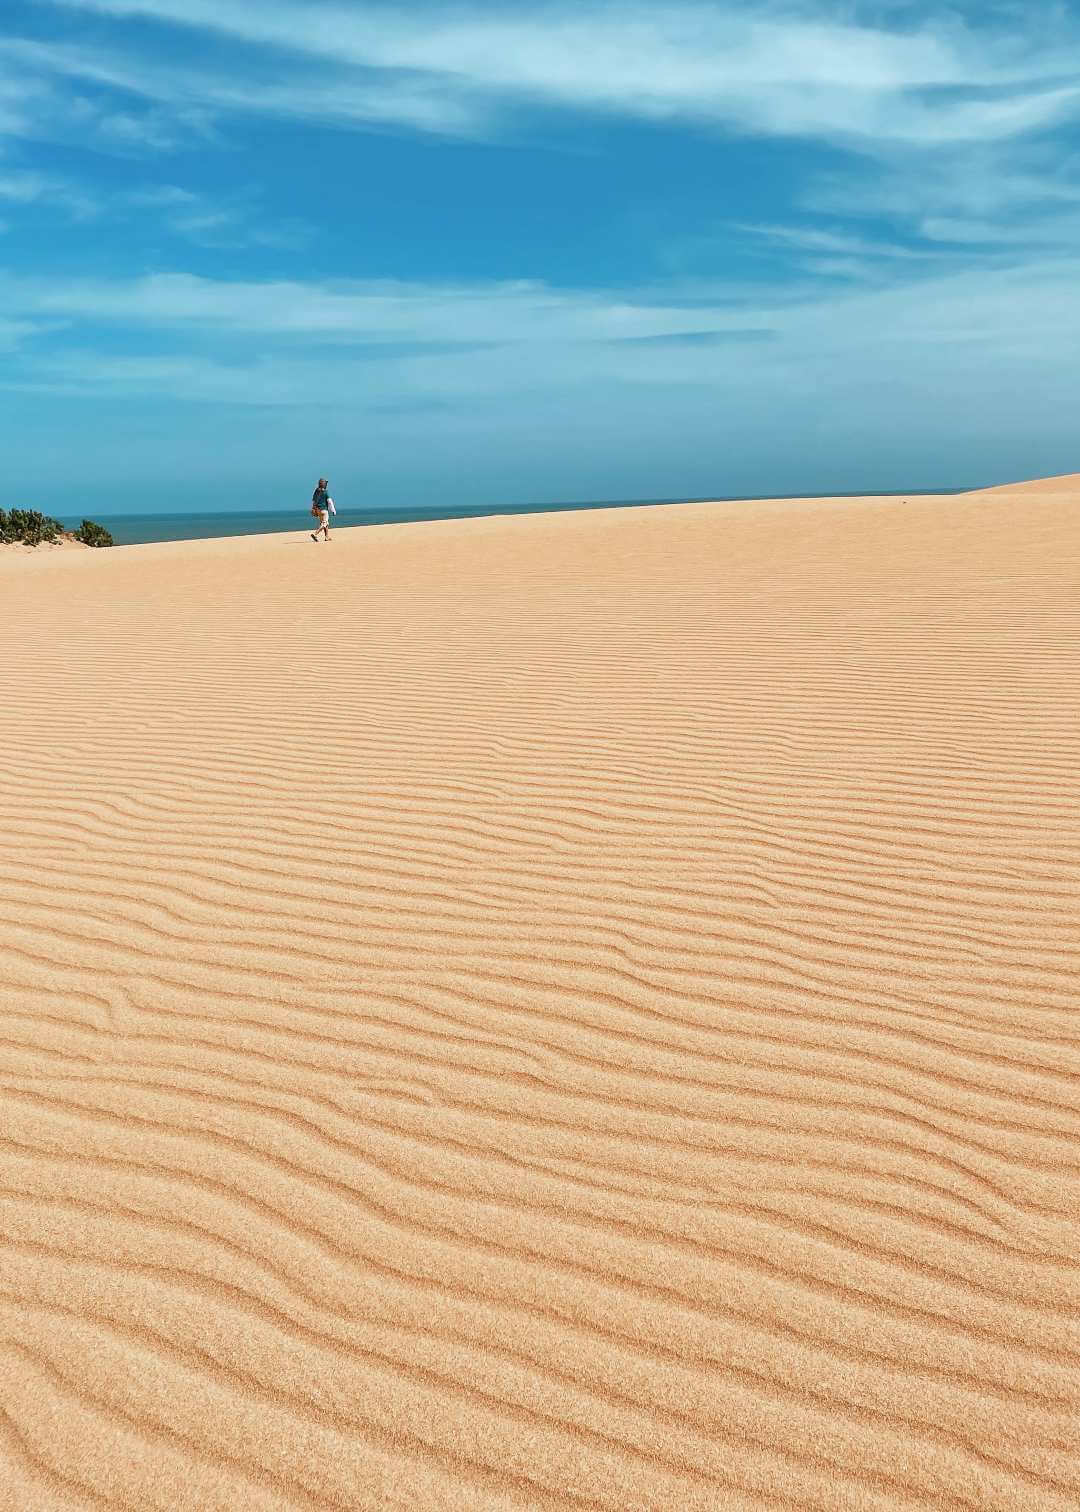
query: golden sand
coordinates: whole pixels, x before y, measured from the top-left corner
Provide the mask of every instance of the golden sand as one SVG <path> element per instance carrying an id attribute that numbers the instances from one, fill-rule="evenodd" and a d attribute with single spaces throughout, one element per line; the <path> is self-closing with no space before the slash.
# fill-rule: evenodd
<path id="1" fill-rule="evenodd" d="M 58 551 L 85 551 L 90 549 L 86 544 L 70 535 L 64 535 L 54 540 L 43 541 L 34 547 L 23 542 L 10 542 L 0 541 L 0 558 L 9 555 L 49 555 Z"/>
<path id="2" fill-rule="evenodd" d="M 317 548 L 305 534 L 2 558 L 0 576 L 0 1503 L 4 1509 L 561 1508 L 1074 1510 L 1080 1503 L 1080 632 L 1080 481 L 955 498 L 699 505 L 347 530 Z"/>

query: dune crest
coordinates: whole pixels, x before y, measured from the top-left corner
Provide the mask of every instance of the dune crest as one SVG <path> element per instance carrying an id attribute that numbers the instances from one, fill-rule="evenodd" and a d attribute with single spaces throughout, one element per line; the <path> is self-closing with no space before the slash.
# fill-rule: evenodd
<path id="1" fill-rule="evenodd" d="M 1073 473 L 1000 485 L 976 491 L 981 495 L 1034 494 L 1050 494 L 1080 497 L 1080 473 Z"/>
<path id="2" fill-rule="evenodd" d="M 1080 526 L 1057 498 L 1031 491 L 1021 520 L 1007 497 L 694 505 L 336 531 L 331 546 L 277 536 L 0 560 L 0 662 L 0 1507 L 253 1508 L 1076 1509 L 1080 1364 L 1080 977 Z"/>

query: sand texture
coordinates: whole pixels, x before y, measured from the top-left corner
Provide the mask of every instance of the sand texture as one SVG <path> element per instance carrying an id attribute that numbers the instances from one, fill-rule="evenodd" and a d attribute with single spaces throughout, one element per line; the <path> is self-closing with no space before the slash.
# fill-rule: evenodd
<path id="1" fill-rule="evenodd" d="M 1061 487 L 959 498 L 704 505 L 342 530 L 327 547 L 295 535 L 3 558 L 0 577 L 0 1507 L 126 1509 L 952 1509 L 1060 1512 L 1080 1506 L 1080 633 L 1080 493 Z"/>
<path id="2" fill-rule="evenodd" d="M 67 535 L 52 541 L 42 541 L 35 547 L 22 542 L 10 542 L 0 541 L 0 558 L 10 555 L 49 555 L 55 552 L 77 551 L 82 552 L 91 549 L 84 542 Z"/>
<path id="3" fill-rule="evenodd" d="M 982 490 L 981 497 L 1012 495 L 1059 495 L 1069 500 L 1074 508 L 1080 496 L 1080 474 L 1069 474 L 1036 479 L 1022 482 L 1005 484 Z"/>

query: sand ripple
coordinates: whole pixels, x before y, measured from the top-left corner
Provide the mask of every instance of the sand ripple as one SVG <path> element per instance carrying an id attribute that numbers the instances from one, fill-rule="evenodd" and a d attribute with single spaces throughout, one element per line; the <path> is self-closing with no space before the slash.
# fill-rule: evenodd
<path id="1" fill-rule="evenodd" d="M 1080 489 L 1061 486 L 956 499 L 703 506 L 340 531 L 330 548 L 283 536 L 2 560 L 0 564 L 0 1396 L 0 1506 L 7 1508 L 565 1508 L 1064 1509 L 1080 1506 L 1080 991 Z"/>

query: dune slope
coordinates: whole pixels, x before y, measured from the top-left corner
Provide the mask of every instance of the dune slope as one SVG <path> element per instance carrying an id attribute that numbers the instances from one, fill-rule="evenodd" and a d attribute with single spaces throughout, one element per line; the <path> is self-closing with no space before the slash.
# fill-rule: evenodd
<path id="1" fill-rule="evenodd" d="M 999 485 L 976 492 L 981 496 L 1028 495 L 1059 495 L 1071 502 L 1074 506 L 1080 502 L 1080 474 L 1066 474 Z"/>
<path id="2" fill-rule="evenodd" d="M 1080 524 L 1059 497 L 693 506 L 339 531 L 330 547 L 276 536 L 0 560 L 0 1235 L 0 1507 L 9 1508 L 1067 1509 L 1078 1506 L 1080 1039 Z"/>

